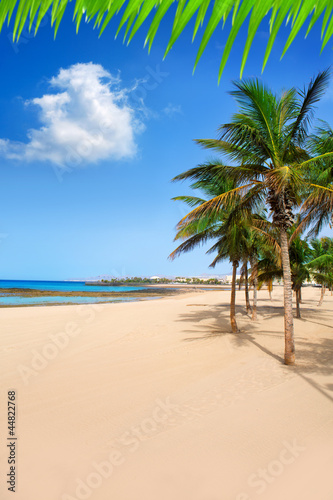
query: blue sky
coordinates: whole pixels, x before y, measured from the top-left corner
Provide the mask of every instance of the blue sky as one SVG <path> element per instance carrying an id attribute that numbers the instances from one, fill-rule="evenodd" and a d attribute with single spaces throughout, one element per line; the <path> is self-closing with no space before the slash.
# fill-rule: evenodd
<path id="1" fill-rule="evenodd" d="M 185 213 L 181 204 L 171 201 L 171 197 L 191 192 L 186 184 L 170 182 L 172 177 L 210 157 L 193 143 L 194 138 L 216 137 L 216 130 L 220 123 L 228 121 L 236 106 L 227 92 L 231 87 L 231 80 L 238 79 L 246 29 L 238 36 L 219 86 L 217 82 L 218 68 L 227 33 L 217 30 L 192 77 L 192 72 L 198 43 L 191 44 L 191 26 L 186 30 L 167 57 L 162 61 L 171 21 L 166 19 L 157 35 L 150 54 L 143 47 L 144 31 L 138 34 L 127 48 L 120 37 L 114 41 L 114 26 L 109 26 L 100 39 L 91 25 L 83 23 L 76 36 L 70 8 L 64 18 L 55 41 L 48 21 L 34 38 L 25 31 L 19 45 L 12 44 L 9 28 L 0 34 L 1 49 L 0 66 L 2 76 L 0 98 L 2 117 L 0 121 L 1 186 L 0 209 L 0 278 L 5 279 L 62 279 L 91 277 L 104 274 L 123 275 L 199 275 L 205 273 L 229 273 L 230 263 L 221 263 L 214 272 L 207 267 L 213 257 L 205 255 L 205 248 L 198 249 L 171 262 L 166 258 L 174 248 L 175 224 Z M 328 45 L 320 56 L 320 36 L 318 27 L 304 41 L 302 32 L 281 61 L 280 56 L 288 31 L 280 33 L 262 77 L 265 82 L 277 91 L 290 86 L 303 86 L 312 76 L 332 63 L 332 50 Z M 263 25 L 253 44 L 243 76 L 261 76 L 261 67 L 269 28 Z M 318 108 L 318 116 L 332 123 L 333 85 Z M 97 129 L 102 121 L 99 131 L 90 136 L 85 132 Z M 65 105 L 70 117 L 61 116 Z"/>

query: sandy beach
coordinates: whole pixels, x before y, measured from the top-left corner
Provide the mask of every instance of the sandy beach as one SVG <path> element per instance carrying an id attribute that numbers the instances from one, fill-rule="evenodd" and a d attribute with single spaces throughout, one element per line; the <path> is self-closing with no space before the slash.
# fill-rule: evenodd
<path id="1" fill-rule="evenodd" d="M 112 500 L 331 500 L 333 496 L 332 470 L 333 458 L 333 332 L 332 328 L 333 298 L 328 292 L 322 306 L 317 307 L 321 289 L 308 287 L 303 290 L 302 319 L 294 321 L 298 365 L 289 368 L 283 365 L 283 336 L 282 287 L 275 287 L 271 302 L 265 289 L 259 292 L 258 321 L 254 323 L 246 316 L 242 292 L 237 292 L 237 320 L 242 333 L 229 334 L 229 291 L 198 291 L 152 301 L 114 304 L 44 307 L 4 308 L 0 310 L 2 399 L 1 426 L 1 471 L 8 473 L 6 430 L 7 391 L 14 389 L 17 394 L 17 492 L 8 492 L 3 473 L 0 498 L 22 500 L 70 500 L 77 499 Z"/>

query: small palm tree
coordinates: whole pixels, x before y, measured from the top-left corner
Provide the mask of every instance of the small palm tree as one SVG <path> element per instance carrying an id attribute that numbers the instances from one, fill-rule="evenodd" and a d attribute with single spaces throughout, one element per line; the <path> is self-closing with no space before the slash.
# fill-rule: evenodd
<path id="1" fill-rule="evenodd" d="M 232 201 L 236 197 L 240 197 L 239 210 L 255 212 L 259 204 L 266 203 L 271 211 L 273 224 L 279 233 L 284 285 L 285 364 L 295 363 L 295 353 L 292 302 L 292 284 L 289 253 L 288 229 L 292 227 L 294 221 L 293 210 L 298 208 L 306 190 L 310 185 L 307 174 L 311 165 L 317 164 L 324 158 L 333 156 L 333 148 L 316 156 L 311 156 L 307 150 L 306 140 L 315 105 L 323 94 L 328 84 L 329 72 L 324 71 L 311 81 L 307 89 L 301 90 L 291 89 L 278 96 L 256 79 L 234 83 L 235 89 L 231 93 L 238 103 L 239 109 L 230 122 L 220 126 L 220 140 L 209 139 L 196 141 L 205 148 L 210 148 L 222 154 L 232 161 L 236 161 L 238 165 L 220 166 L 220 172 L 234 181 L 236 187 L 196 207 L 184 220 L 189 221 L 208 214 L 216 213 Z"/>
<path id="2" fill-rule="evenodd" d="M 206 253 L 218 253 L 211 264 L 212 268 L 220 261 L 229 259 L 232 264 L 232 279 L 230 309 L 230 318 L 231 328 L 234 333 L 239 331 L 236 320 L 235 306 L 236 300 L 236 279 L 237 269 L 241 261 L 247 261 L 253 247 L 252 218 L 249 212 L 245 218 L 243 210 L 241 216 L 237 209 L 237 198 L 212 217 L 209 214 L 188 220 L 181 220 L 177 226 L 178 231 L 175 240 L 184 240 L 169 257 L 173 259 L 183 253 L 191 250 L 195 247 L 213 239 L 215 243 Z M 214 162 L 205 164 L 185 172 L 174 178 L 175 181 L 189 179 L 195 180 L 191 187 L 202 191 L 211 198 L 235 188 L 234 182 L 220 173 Z M 208 200 L 191 196 L 180 196 L 173 199 L 182 201 L 191 207 L 204 205 Z"/>
<path id="3" fill-rule="evenodd" d="M 252 309 L 250 304 L 249 291 L 249 285 L 248 264 L 248 260 L 249 259 L 245 258 L 241 269 L 240 272 L 240 276 L 239 289 L 241 289 L 241 287 L 244 283 L 245 295 L 246 310 L 247 314 L 252 314 Z"/>
<path id="4" fill-rule="evenodd" d="M 307 264 L 309 260 L 310 250 L 306 241 L 301 239 L 298 235 L 292 239 L 290 244 L 289 253 L 291 268 L 291 273 L 292 289 L 294 292 L 296 299 L 296 317 L 301 318 L 300 304 L 301 302 L 301 289 L 303 285 L 310 277 L 310 272 Z M 283 278 L 283 272 L 280 252 L 278 252 L 266 245 L 262 251 L 261 258 L 258 263 L 258 278 L 260 287 L 264 283 L 271 283 L 276 279 Z M 289 231 L 291 236 L 292 231 Z"/>
<path id="5" fill-rule="evenodd" d="M 315 163 L 307 172 L 308 182 L 309 186 L 305 193 L 305 198 L 302 208 L 302 221 L 297 231 L 303 231 L 311 225 L 311 231 L 308 235 L 317 236 L 324 225 L 332 223 L 333 207 L 333 158 L 327 154 L 333 150 L 333 131 L 327 123 L 323 122 L 321 126 L 316 128 L 315 133 L 308 139 L 309 151 L 314 156 L 322 156 L 321 160 Z"/>
<path id="6" fill-rule="evenodd" d="M 217 251 L 217 255 L 211 265 L 213 268 L 219 262 L 228 258 L 232 264 L 232 282 L 230 308 L 230 319 L 232 331 L 237 333 L 239 330 L 236 321 L 236 313 L 235 309 L 236 301 L 236 281 L 237 269 L 241 261 L 249 255 L 249 243 L 252 238 L 251 234 L 253 230 L 252 223 L 250 214 L 247 218 L 240 218 L 236 207 L 228 213 L 218 232 L 218 240 L 208 251 L 209 253 Z"/>
<path id="7" fill-rule="evenodd" d="M 317 284 L 321 285 L 321 294 L 318 306 L 322 305 L 326 287 L 332 290 L 333 282 L 333 240 L 329 238 L 322 238 L 320 239 L 312 239 L 310 243 L 310 251 L 311 259 L 308 264 L 308 268 L 312 271 L 312 277 Z"/>
<path id="8" fill-rule="evenodd" d="M 272 300 L 273 283 L 276 278 L 280 279 L 282 277 L 281 270 L 281 253 L 274 247 L 270 244 L 262 244 L 260 250 L 259 257 L 257 265 L 258 283 L 258 289 L 260 290 L 264 284 L 266 285 L 269 293 L 270 300 Z M 271 273 L 272 269 L 278 269 L 280 274 Z"/>
<path id="9" fill-rule="evenodd" d="M 292 288 L 295 293 L 296 299 L 296 317 L 301 319 L 300 304 L 302 300 L 301 290 L 304 283 L 310 279 L 310 273 L 307 265 L 309 260 L 310 252 L 309 247 L 306 241 L 298 236 L 291 241 L 289 252 L 290 256 L 292 279 Z"/>

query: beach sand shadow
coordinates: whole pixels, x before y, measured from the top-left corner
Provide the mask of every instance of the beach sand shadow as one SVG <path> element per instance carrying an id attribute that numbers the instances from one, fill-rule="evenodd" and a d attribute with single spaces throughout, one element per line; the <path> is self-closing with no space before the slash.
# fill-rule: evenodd
<path id="1" fill-rule="evenodd" d="M 254 346 L 266 355 L 274 359 L 285 369 L 284 359 L 263 345 L 260 339 L 267 336 L 273 336 L 280 337 L 282 346 L 284 341 L 284 333 L 282 329 L 273 331 L 258 330 L 258 321 L 254 322 L 248 317 L 248 323 L 242 326 L 240 333 L 232 334 L 229 319 L 229 306 L 225 304 L 218 304 L 214 306 L 201 305 L 202 309 L 194 309 L 180 316 L 179 321 L 198 325 L 197 329 L 182 330 L 190 335 L 182 340 L 186 342 L 204 342 L 208 340 L 219 340 L 228 335 L 229 342 L 231 338 L 235 348 L 242 347 L 250 344 Z M 333 372 L 333 340 L 321 337 L 315 342 L 310 342 L 305 336 L 297 339 L 296 344 L 297 364 L 289 368 L 308 384 L 333 403 L 333 397 L 329 393 L 333 392 L 333 384 L 325 384 L 319 383 L 312 378 L 319 375 L 330 376 Z M 314 306 L 312 302 L 302 302 L 302 318 L 294 321 L 309 322 L 328 328 L 333 328 L 332 326 L 320 321 L 313 321 L 313 317 L 318 318 L 318 312 L 314 313 Z M 270 305 L 261 305 L 261 299 L 258 308 L 258 313 L 263 320 L 278 317 L 283 317 L 283 307 L 274 304 L 270 301 Z M 326 310 L 320 309 L 320 319 L 331 321 L 331 314 Z M 247 316 L 244 306 L 236 306 L 236 316 Z M 196 307 L 200 307 L 199 303 Z"/>

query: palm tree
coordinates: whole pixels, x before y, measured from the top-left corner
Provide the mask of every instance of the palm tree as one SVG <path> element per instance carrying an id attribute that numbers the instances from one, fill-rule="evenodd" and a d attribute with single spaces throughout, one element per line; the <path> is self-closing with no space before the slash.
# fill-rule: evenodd
<path id="1" fill-rule="evenodd" d="M 244 282 L 245 296 L 246 310 L 247 314 L 252 314 L 252 309 L 250 304 L 249 291 L 249 287 L 248 266 L 248 260 L 249 259 L 245 258 L 242 265 L 240 279 L 239 286 L 239 290 Z"/>
<path id="2" fill-rule="evenodd" d="M 306 241 L 297 236 L 291 241 L 289 252 L 291 265 L 292 283 L 292 288 L 295 293 L 296 301 L 296 317 L 301 318 L 300 306 L 301 300 L 301 289 L 303 284 L 310 279 L 310 273 L 307 265 L 309 258 L 310 254 L 309 247 Z"/>
<path id="3" fill-rule="evenodd" d="M 212 35 L 219 25 L 228 30 L 229 35 L 224 47 L 219 73 L 221 75 L 235 40 L 242 25 L 248 23 L 248 33 L 244 49 L 241 67 L 241 75 L 254 38 L 263 19 L 269 15 L 270 33 L 264 58 L 263 67 L 265 66 L 278 33 L 282 25 L 289 25 L 290 33 L 282 53 L 282 57 L 304 24 L 309 20 L 307 35 L 319 19 L 322 23 L 322 48 L 325 47 L 332 35 L 331 22 L 328 22 L 331 12 L 330 0 L 310 0 L 301 3 L 288 0 L 281 2 L 253 0 L 188 0 L 175 2 L 177 6 L 173 6 L 173 0 L 98 0 L 76 0 L 73 9 L 77 31 L 82 20 L 93 22 L 100 30 L 100 35 L 113 18 L 122 10 L 122 15 L 118 24 L 117 35 L 123 26 L 125 31 L 124 40 L 129 42 L 141 26 L 146 22 L 147 32 L 145 43 L 150 49 L 162 19 L 171 14 L 174 18 L 170 37 L 166 49 L 166 53 L 170 50 L 189 22 L 195 17 L 193 40 L 204 26 L 195 64 L 197 64 Z M 69 0 L 18 0 L 2 0 L 0 4 L 0 29 L 13 18 L 13 40 L 18 40 L 25 25 L 36 33 L 45 17 L 50 18 L 56 34 Z M 233 19 L 231 23 L 226 23 L 228 17 Z M 14 16 L 13 13 L 16 3 L 18 7 Z"/>
<path id="4" fill-rule="evenodd" d="M 232 280 L 230 310 L 230 320 L 233 333 L 239 331 L 236 322 L 235 306 L 236 290 L 236 279 L 237 269 L 241 260 L 246 261 L 251 250 L 251 244 L 253 240 L 253 233 L 255 229 L 253 225 L 253 219 L 256 217 L 248 213 L 246 217 L 242 216 L 237 212 L 237 204 L 227 215 L 226 219 L 222 225 L 219 232 L 219 238 L 217 242 L 208 252 L 212 252 L 217 251 L 218 253 L 211 265 L 213 268 L 218 262 L 228 258 L 232 263 Z M 252 315 L 252 319 L 256 319 L 256 303 L 253 304 Z M 245 287 L 245 296 L 247 304 L 247 291 Z M 253 316 L 253 311 L 255 311 L 255 316 Z"/>
<path id="5" fill-rule="evenodd" d="M 253 286 L 253 299 L 252 308 L 250 307 L 247 288 L 246 291 L 246 300 L 247 312 L 251 312 L 251 317 L 253 321 L 257 320 L 258 280 L 258 271 L 257 267 L 258 259 L 259 254 L 261 245 L 266 243 L 265 242 L 262 235 L 258 235 L 258 228 L 254 226 L 259 220 L 262 224 L 265 219 L 265 215 L 263 210 L 261 210 L 260 218 L 257 216 L 251 220 L 254 225 L 250 234 L 250 238 L 247 245 L 248 255 L 245 255 L 244 266 L 249 260 L 251 267 L 251 273 L 250 282 Z M 247 267 L 246 270 L 247 273 Z"/>
<path id="6" fill-rule="evenodd" d="M 299 207 L 303 193 L 310 185 L 306 174 L 310 166 L 333 154 L 333 149 L 316 156 L 310 156 L 306 148 L 306 140 L 315 105 L 323 94 L 328 84 L 329 72 L 324 71 L 311 81 L 307 89 L 301 90 L 291 89 L 277 96 L 257 79 L 253 79 L 234 83 L 235 90 L 231 92 L 239 107 L 239 112 L 235 114 L 230 122 L 222 125 L 219 130 L 221 135 L 219 140 L 209 139 L 196 141 L 205 148 L 210 148 L 224 155 L 232 161 L 236 161 L 238 165 L 220 165 L 220 172 L 234 181 L 237 187 L 200 205 L 183 219 L 188 222 L 201 216 L 217 213 L 236 196 L 240 197 L 239 210 L 254 212 L 257 206 L 264 202 L 269 206 L 272 216 L 272 223 L 279 233 L 284 285 L 285 364 L 295 364 L 295 353 L 292 302 L 292 285 L 289 252 L 288 230 L 294 223 L 293 209 Z"/>
<path id="7" fill-rule="evenodd" d="M 212 217 L 208 213 L 206 217 L 193 218 L 189 221 L 180 221 L 177 226 L 178 231 L 175 240 L 184 240 L 169 257 L 173 259 L 183 253 L 191 250 L 195 247 L 213 239 L 217 241 L 206 253 L 218 253 L 211 264 L 212 268 L 220 261 L 229 259 L 232 264 L 232 279 L 230 309 L 230 318 L 231 328 L 234 333 L 239 331 L 236 320 L 235 306 L 236 302 L 236 275 L 240 262 L 248 259 L 251 249 L 249 244 L 253 241 L 250 213 L 244 218 L 244 211 L 241 218 L 237 210 L 237 200 L 235 199 Z M 235 188 L 233 181 L 218 173 L 216 163 L 208 163 L 182 173 L 172 180 L 193 179 L 197 181 L 190 186 L 195 189 L 199 189 L 209 196 L 214 197 Z M 201 198 L 190 196 L 180 196 L 173 199 L 182 201 L 192 207 L 196 205 L 200 206 L 208 201 Z"/>
<path id="8" fill-rule="evenodd" d="M 296 318 L 301 318 L 300 306 L 301 300 L 301 290 L 302 286 L 310 277 L 310 273 L 307 265 L 310 257 L 310 250 L 306 240 L 302 240 L 298 235 L 290 241 L 289 253 L 291 268 L 291 272 L 292 290 L 294 291 L 296 300 Z M 258 263 L 258 275 L 259 287 L 264 283 L 272 283 L 274 279 L 278 279 L 283 277 L 283 272 L 281 258 L 281 253 L 266 245 L 262 249 L 261 257 Z M 292 234 L 292 230 L 288 232 Z"/>
<path id="9" fill-rule="evenodd" d="M 321 294 L 318 306 L 322 305 L 326 287 L 332 290 L 333 282 L 333 240 L 329 238 L 323 238 L 319 239 L 312 239 L 310 243 L 310 251 L 311 259 L 307 267 L 313 272 L 312 277 L 321 287 Z"/>
<path id="10" fill-rule="evenodd" d="M 257 273 L 258 289 L 260 290 L 264 284 L 266 285 L 269 293 L 270 300 L 272 301 L 272 297 L 273 283 L 274 279 L 282 277 L 282 275 L 272 275 L 271 272 L 272 268 L 277 270 L 277 268 L 281 269 L 281 253 L 277 251 L 275 247 L 268 243 L 263 242 L 260 248 L 258 261 L 257 266 Z M 270 231 L 274 234 L 270 235 L 275 238 L 274 231 Z"/>
<path id="11" fill-rule="evenodd" d="M 318 162 L 307 172 L 308 180 L 310 187 L 305 193 L 305 199 L 302 208 L 303 216 L 298 231 L 303 231 L 310 226 L 312 226 L 309 236 L 317 236 L 324 225 L 332 223 L 333 207 L 333 159 L 329 156 L 324 155 L 333 150 L 333 131 L 329 125 L 322 121 L 321 126 L 316 128 L 315 133 L 309 137 L 309 149 L 312 155 L 317 156 L 322 154 L 322 159 Z"/>
<path id="12" fill-rule="evenodd" d="M 262 233 L 259 236 L 257 231 L 251 231 L 251 240 L 249 243 L 249 248 L 251 268 L 251 280 L 253 287 L 253 295 L 252 316 L 252 320 L 255 321 L 257 320 L 257 312 L 258 290 L 258 261 L 261 245 L 265 245 L 268 235 L 266 232 L 264 238 Z M 264 212 L 262 209 L 261 214 L 261 218 L 256 218 L 253 222 L 255 224 L 259 222 L 264 222 Z"/>

